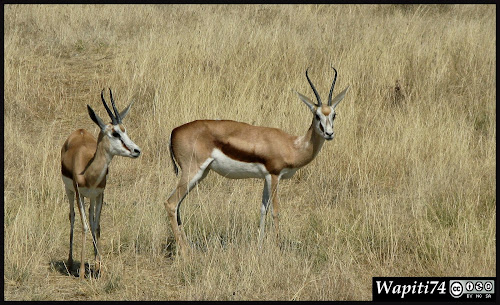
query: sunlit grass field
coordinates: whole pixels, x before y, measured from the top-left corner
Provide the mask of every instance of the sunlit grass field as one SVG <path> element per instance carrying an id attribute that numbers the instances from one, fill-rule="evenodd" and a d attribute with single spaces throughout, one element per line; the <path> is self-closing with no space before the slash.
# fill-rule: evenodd
<path id="1" fill-rule="evenodd" d="M 370 300 L 372 276 L 496 276 L 496 76 L 496 5 L 5 5 L 4 24 L 4 292 L 5 300 Z M 349 84 L 351 88 L 336 110 L 335 139 L 326 143 L 314 161 L 280 184 L 280 237 L 276 241 L 269 216 L 267 237 L 261 250 L 256 246 L 263 182 L 256 179 L 229 180 L 212 172 L 189 195 L 180 207 L 186 234 L 196 247 L 190 257 L 178 257 L 164 204 L 177 182 L 168 153 L 169 134 L 174 127 L 196 119 L 230 119 L 258 125 L 280 128 L 293 135 L 305 135 L 312 116 L 293 89 L 315 99 L 305 77 L 305 68 L 325 101 L 333 76 L 332 64 L 339 72 L 334 96 Z M 138 159 L 115 157 L 110 168 L 101 219 L 102 278 L 95 280 L 68 276 L 64 268 L 69 250 L 69 208 L 60 173 L 60 149 L 70 132 L 83 127 L 98 137 L 98 128 L 87 115 L 87 103 L 104 119 L 109 119 L 100 101 L 101 89 L 111 87 L 119 110 L 136 100 L 124 123 L 130 137 L 144 152 Z M 76 215 L 74 257 L 79 262 L 81 223 Z M 93 250 L 88 233 L 86 260 L 93 266 Z"/>

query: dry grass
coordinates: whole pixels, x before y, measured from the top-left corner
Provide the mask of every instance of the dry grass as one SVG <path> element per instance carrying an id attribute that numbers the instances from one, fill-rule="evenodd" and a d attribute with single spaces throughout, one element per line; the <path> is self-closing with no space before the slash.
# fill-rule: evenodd
<path id="1" fill-rule="evenodd" d="M 496 196 L 495 191 L 496 111 L 496 7 L 492 5 L 361 6 L 357 5 L 158 5 L 70 5 L 5 5 L 4 181 L 4 291 L 6 300 L 201 300 L 275 299 L 280 300 L 371 300 L 371 276 L 494 276 L 496 272 Z M 256 180 L 228 180 L 212 173 L 188 197 L 181 208 L 188 237 L 200 247 L 191 258 L 181 259 L 172 255 L 172 234 L 163 204 L 176 182 L 167 152 L 169 133 L 175 126 L 200 118 L 232 119 L 259 125 L 278 127 L 297 135 L 305 133 L 311 118 L 308 111 L 291 89 L 313 96 L 303 73 L 310 66 L 310 75 L 323 97 L 327 94 L 332 77 L 331 62 L 338 70 L 337 91 L 350 84 L 352 88 L 338 108 L 335 141 L 326 143 L 316 159 L 280 185 L 281 219 L 281 240 L 266 239 L 261 252 L 256 247 L 262 181 Z M 60 175 L 60 147 L 71 131 L 83 127 L 97 135 L 97 127 L 89 118 L 84 105 L 90 104 L 104 118 L 99 92 L 110 86 L 121 109 L 132 99 L 137 100 L 125 122 L 131 138 L 144 150 L 140 159 L 115 158 L 111 167 L 101 222 L 104 272 L 101 279 L 81 281 L 64 273 L 69 241 L 68 205 Z M 87 259 L 93 263 L 89 237 Z M 75 253 L 82 247 L 76 237 Z M 76 236 L 81 229 L 77 218 Z"/>

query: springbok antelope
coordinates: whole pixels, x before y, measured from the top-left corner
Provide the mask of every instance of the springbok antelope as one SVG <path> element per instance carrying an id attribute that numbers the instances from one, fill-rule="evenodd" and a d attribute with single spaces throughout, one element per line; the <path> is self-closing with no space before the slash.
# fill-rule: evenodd
<path id="1" fill-rule="evenodd" d="M 265 220 L 270 200 L 273 204 L 273 215 L 276 233 L 278 233 L 278 219 L 279 209 L 277 197 L 277 190 L 280 179 L 288 179 L 300 168 L 312 161 L 320 150 L 325 140 L 332 140 L 334 136 L 333 125 L 335 117 L 335 109 L 346 93 L 349 86 L 332 100 L 332 95 L 338 72 L 332 67 L 335 72 L 335 76 L 329 93 L 327 105 L 322 104 L 320 97 L 309 77 L 306 68 L 306 76 L 319 104 L 315 104 L 309 99 L 296 91 L 299 97 L 307 106 L 313 114 L 312 123 L 305 135 L 301 136 L 293 136 L 288 134 L 280 129 L 250 125 L 245 123 L 227 120 L 196 120 L 177 127 L 171 131 L 169 149 L 176 176 L 178 172 L 178 165 L 182 171 L 179 182 L 165 204 L 168 215 L 177 244 L 183 255 L 187 246 L 187 240 L 182 228 L 179 206 L 190 190 L 206 176 L 210 169 L 225 177 L 233 179 L 260 178 L 265 179 L 262 198 L 259 237 L 258 241 L 260 246 L 264 235 L 265 227 Z"/>
<path id="2" fill-rule="evenodd" d="M 111 91 L 109 88 L 113 114 L 104 100 L 103 91 L 101 93 L 102 102 L 111 119 L 111 124 L 105 124 L 88 104 L 87 107 L 90 118 L 99 126 L 100 130 L 97 142 L 92 134 L 83 129 L 79 129 L 70 134 L 61 149 L 61 173 L 70 207 L 69 219 L 70 223 L 70 243 L 68 265 L 70 271 L 73 264 L 72 252 L 73 246 L 73 232 L 75 216 L 74 207 L 74 199 L 76 194 L 82 225 L 82 241 L 81 260 L 79 272 L 82 279 L 85 274 L 84 256 L 86 235 L 88 228 L 84 208 L 84 197 L 90 197 L 89 220 L 94 246 L 94 253 L 96 261 L 95 275 L 99 277 L 101 265 L 99 249 L 100 225 L 100 215 L 103 202 L 103 192 L 105 188 L 108 169 L 114 155 L 135 158 L 139 157 L 141 150 L 128 136 L 125 128 L 122 124 L 122 120 L 128 113 L 133 101 L 120 114 L 116 108 Z"/>

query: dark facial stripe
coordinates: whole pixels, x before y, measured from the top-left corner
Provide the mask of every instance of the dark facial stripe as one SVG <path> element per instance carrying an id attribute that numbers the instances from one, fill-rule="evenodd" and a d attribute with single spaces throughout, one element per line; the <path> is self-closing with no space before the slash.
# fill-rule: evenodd
<path id="1" fill-rule="evenodd" d="M 121 142 L 124 148 L 130 152 L 132 151 L 127 147 L 123 141 L 123 140 L 120 139 Z"/>

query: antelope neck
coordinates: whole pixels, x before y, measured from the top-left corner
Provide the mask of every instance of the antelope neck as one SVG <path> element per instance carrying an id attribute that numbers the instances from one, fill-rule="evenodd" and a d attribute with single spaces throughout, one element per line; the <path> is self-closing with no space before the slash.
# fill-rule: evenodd
<path id="1" fill-rule="evenodd" d="M 108 171 L 108 168 L 113 156 L 109 151 L 109 140 L 106 139 L 101 132 L 99 135 L 96 151 L 93 157 L 89 162 L 83 174 L 84 174 L 85 179 L 90 186 L 96 186 L 101 185 Z"/>
<path id="2" fill-rule="evenodd" d="M 321 149 L 325 139 L 316 132 L 314 130 L 314 119 L 313 122 L 309 128 L 304 136 L 298 137 L 295 143 L 296 147 L 300 149 L 297 158 L 297 167 L 301 167 L 307 164 L 313 160 L 317 155 Z"/>

